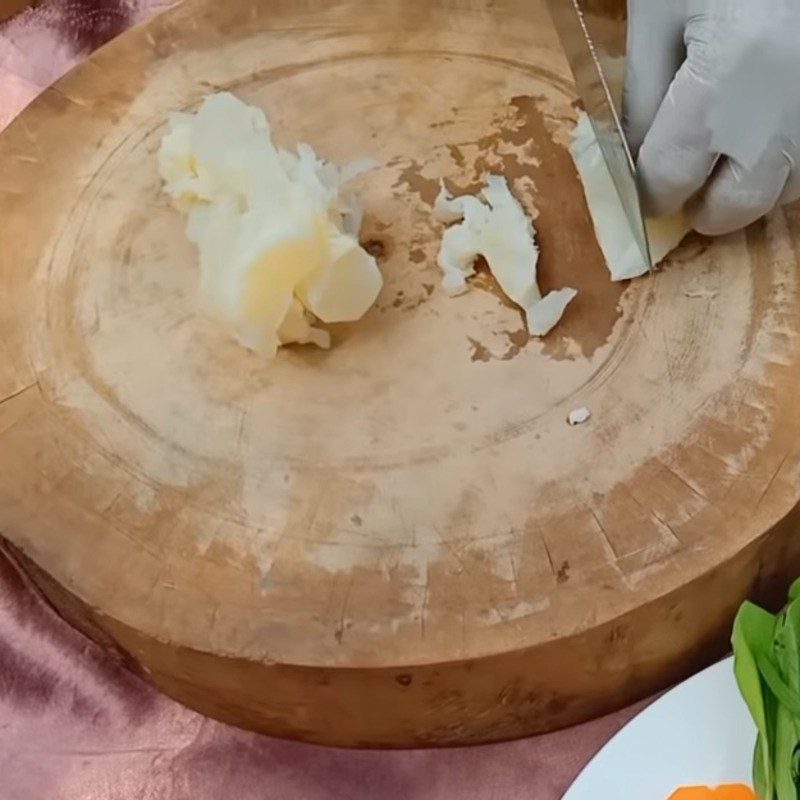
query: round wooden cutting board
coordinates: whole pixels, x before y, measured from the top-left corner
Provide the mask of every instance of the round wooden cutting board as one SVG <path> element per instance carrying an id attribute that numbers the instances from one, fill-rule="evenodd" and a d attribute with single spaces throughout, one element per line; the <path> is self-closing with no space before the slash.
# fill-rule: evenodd
<path id="1" fill-rule="evenodd" d="M 792 207 L 741 233 L 712 242 L 690 236 L 659 274 L 627 285 L 610 284 L 566 146 L 576 114 L 572 84 L 543 5 L 526 1 L 190 1 L 110 44 L 45 93 L 0 138 L 0 528 L 12 551 L 65 617 L 102 642 L 114 643 L 163 691 L 210 716 L 272 734 L 351 746 L 435 745 L 500 740 L 574 723 L 662 687 L 723 651 L 736 605 L 748 594 L 778 596 L 800 567 L 800 311 L 797 267 L 800 212 Z M 334 349 L 287 348 L 271 363 L 241 347 L 200 308 L 196 255 L 184 234 L 184 220 L 161 192 L 154 156 L 170 110 L 195 107 L 204 94 L 224 88 L 266 109 L 279 145 L 306 141 L 335 162 L 372 155 L 382 166 L 359 179 L 367 211 L 363 239 L 380 263 L 386 284 L 377 305 L 357 324 L 333 328 Z M 461 298 L 442 293 L 435 258 L 442 230 L 430 213 L 442 176 L 454 190 L 475 190 L 490 171 L 504 174 L 537 221 L 543 289 L 574 285 L 580 293 L 557 328 L 543 341 L 527 339 L 521 316 L 482 273 Z M 588 424 L 570 428 L 566 415 L 580 405 L 593 411 Z"/>

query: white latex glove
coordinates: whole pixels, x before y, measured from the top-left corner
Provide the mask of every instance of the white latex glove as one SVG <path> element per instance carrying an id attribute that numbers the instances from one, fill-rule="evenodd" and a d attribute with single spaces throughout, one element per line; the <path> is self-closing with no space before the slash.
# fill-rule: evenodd
<path id="1" fill-rule="evenodd" d="M 776 205 L 800 198 L 800 0 L 628 0 L 628 55 L 624 110 L 626 128 L 637 160 L 646 211 L 653 215 L 673 213 L 686 204 L 696 230 L 713 235 L 737 229 L 755 221 Z"/>

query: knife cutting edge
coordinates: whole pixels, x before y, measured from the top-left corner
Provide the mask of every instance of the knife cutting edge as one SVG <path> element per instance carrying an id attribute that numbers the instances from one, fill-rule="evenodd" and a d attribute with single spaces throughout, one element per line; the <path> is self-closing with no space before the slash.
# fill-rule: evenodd
<path id="1" fill-rule="evenodd" d="M 578 92 L 590 121 L 633 236 L 649 271 L 654 270 L 636 177 L 635 163 L 623 131 L 618 111 L 602 63 L 604 56 L 591 34 L 578 0 L 547 0 L 551 15 L 573 74 Z"/>

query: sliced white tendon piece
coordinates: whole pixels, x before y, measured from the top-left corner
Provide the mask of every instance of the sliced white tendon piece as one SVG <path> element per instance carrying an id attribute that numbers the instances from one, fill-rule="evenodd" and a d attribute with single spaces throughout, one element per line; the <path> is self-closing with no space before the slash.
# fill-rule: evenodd
<path id="1" fill-rule="evenodd" d="M 581 111 L 573 136 L 573 141 L 570 150 L 585 192 L 585 196 L 599 244 L 604 255 L 612 280 L 616 281 L 634 278 L 648 272 L 647 267 L 619 201 L 613 181 L 601 151 L 588 116 Z M 657 265 L 679 244 L 690 229 L 690 224 L 683 212 L 667 217 L 645 220 L 653 264 Z"/>
<path id="2" fill-rule="evenodd" d="M 550 332 L 560 320 L 567 306 L 577 295 L 577 290 L 569 287 L 549 292 L 545 297 L 539 300 L 526 310 L 529 332 L 535 336 L 543 336 Z"/>
<path id="3" fill-rule="evenodd" d="M 511 192 L 504 177 L 491 174 L 482 193 L 485 203 L 470 194 L 453 198 L 442 184 L 434 206 L 434 216 L 445 223 L 461 221 L 445 230 L 437 261 L 444 274 L 442 286 L 450 294 L 459 294 L 467 289 L 466 279 L 474 274 L 474 261 L 479 256 L 483 256 L 504 293 L 525 311 L 529 333 L 534 336 L 545 336 L 560 319 L 567 305 L 578 292 L 570 288 L 553 291 L 543 298 L 538 288 L 536 268 L 539 254 L 532 222 Z"/>

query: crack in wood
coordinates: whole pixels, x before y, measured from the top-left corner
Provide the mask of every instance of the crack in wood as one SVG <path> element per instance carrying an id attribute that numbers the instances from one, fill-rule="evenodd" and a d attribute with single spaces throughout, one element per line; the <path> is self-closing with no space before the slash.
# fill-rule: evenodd
<path id="1" fill-rule="evenodd" d="M 19 397 L 25 393 L 38 386 L 38 381 L 34 381 L 34 382 L 1 399 L 0 400 L 0 406 Z"/>

